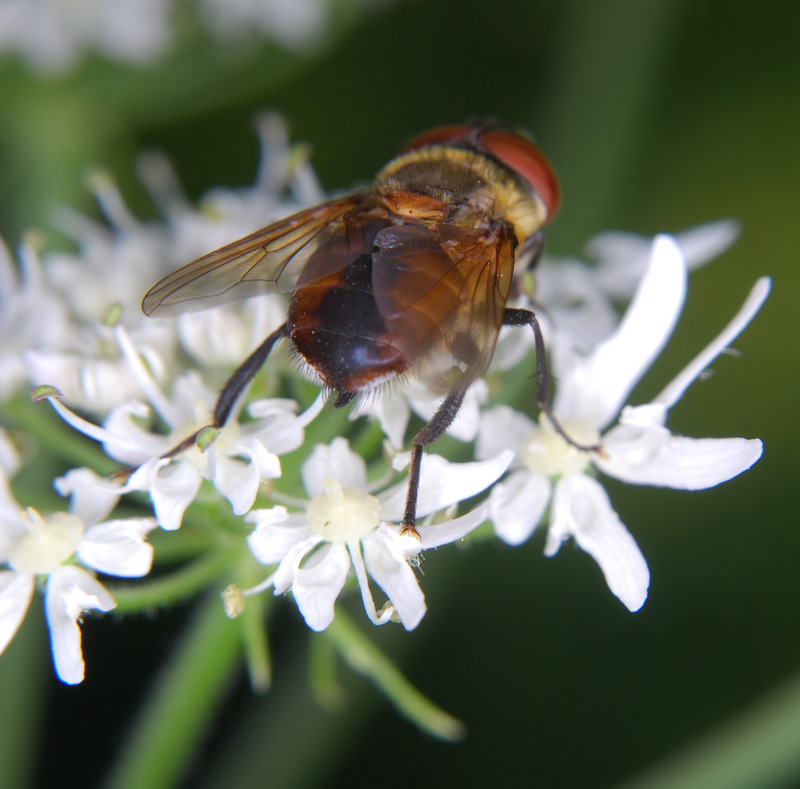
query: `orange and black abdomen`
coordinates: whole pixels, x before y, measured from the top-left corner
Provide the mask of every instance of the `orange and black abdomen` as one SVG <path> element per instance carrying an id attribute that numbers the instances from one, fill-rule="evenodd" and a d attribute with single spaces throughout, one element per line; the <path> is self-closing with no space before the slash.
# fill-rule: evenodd
<path id="1" fill-rule="evenodd" d="M 294 347 L 327 385 L 338 392 L 349 393 L 365 390 L 405 371 L 410 365 L 388 334 L 375 300 L 372 287 L 372 262 L 370 254 L 363 254 L 340 271 L 300 288 L 293 295 L 288 312 L 287 333 Z"/>
<path id="2" fill-rule="evenodd" d="M 368 389 L 407 370 L 410 365 L 403 353 L 388 333 L 374 296 L 372 274 L 372 260 L 377 233 L 392 224 L 385 211 L 361 213 L 346 219 L 308 261 L 290 303 L 287 322 L 287 335 L 297 351 L 325 384 L 341 393 L 351 393 Z"/>

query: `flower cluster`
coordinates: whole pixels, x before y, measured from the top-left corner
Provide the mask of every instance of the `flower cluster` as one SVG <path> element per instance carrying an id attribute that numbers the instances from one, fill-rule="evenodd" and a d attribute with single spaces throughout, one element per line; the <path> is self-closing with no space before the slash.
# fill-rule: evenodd
<path id="1" fill-rule="evenodd" d="M 60 0 L 5 0 L 0 7 L 0 50 L 18 53 L 40 72 L 54 74 L 64 72 L 86 54 L 97 53 L 108 59 L 136 66 L 148 65 L 166 53 L 175 38 L 179 37 L 179 14 L 191 13 L 208 33 L 218 38 L 239 40 L 256 35 L 270 39 L 289 49 L 305 50 L 323 41 L 331 25 L 330 0 L 197 0 L 192 4 L 178 3 L 174 0 L 84 0 L 80 2 Z"/>
<path id="2" fill-rule="evenodd" d="M 184 554 L 190 560 L 233 544 L 225 611 L 238 615 L 249 597 L 268 591 L 292 597 L 309 627 L 320 632 L 334 621 L 338 597 L 357 588 L 369 620 L 378 625 L 395 620 L 411 631 L 427 611 L 417 569 L 424 551 L 491 531 L 511 546 L 524 543 L 541 523 L 548 529 L 544 552 L 550 557 L 570 537 L 599 564 L 611 591 L 633 612 L 643 605 L 650 582 L 647 563 L 602 486 L 603 475 L 634 484 L 694 490 L 714 486 L 748 469 L 762 454 L 757 438 L 696 439 L 675 435 L 666 426 L 669 409 L 751 320 L 768 294 L 769 280 L 760 279 L 733 321 L 648 404 L 629 405 L 630 393 L 669 339 L 684 304 L 688 269 L 714 258 L 736 238 L 736 224 L 720 221 L 672 238 L 606 234 L 592 240 L 587 250 L 595 262 L 545 259 L 538 270 L 536 296 L 557 386 L 553 407 L 572 444 L 550 423 L 490 398 L 491 387 L 479 380 L 471 389 L 450 434 L 475 448 L 472 460 L 453 462 L 431 451 L 422 458 L 418 536 L 402 530 L 408 455 L 403 449 L 413 419 L 429 419 L 438 401 L 417 382 L 368 401 L 335 435 L 322 396 L 298 380 L 287 360 L 277 353 L 221 429 L 206 434 L 217 391 L 231 370 L 283 321 L 285 306 L 276 294 L 173 319 L 146 320 L 138 304 L 148 287 L 179 264 L 324 197 L 301 150 L 289 146 L 282 122 L 270 115 L 259 124 L 264 161 L 257 184 L 243 191 L 217 190 L 197 210 L 184 198 L 169 167 L 157 156 L 144 161 L 145 180 L 166 221 L 144 224 L 131 215 L 110 179 L 99 173 L 93 182 L 107 225 L 64 211 L 61 225 L 78 241 L 78 254 L 42 253 L 33 238 L 22 243 L 18 271 L 9 252 L 0 247 L 0 398 L 10 419 L 0 439 L 0 649 L 7 647 L 22 622 L 37 588 L 43 591 L 56 671 L 65 683 L 83 679 L 80 622 L 87 613 L 116 607 L 114 578 L 142 578 L 159 559 L 159 535 L 187 536 Z M 48 424 L 28 438 L 65 461 L 65 472 L 52 483 L 69 504 L 62 510 L 48 511 L 36 501 L 18 502 L 11 488 L 24 460 L 19 452 L 33 413 Z M 507 375 L 512 367 L 533 365 L 531 333 L 512 328 L 503 333 L 488 377 Z M 22 397 L 31 386 L 76 433 Z M 78 443 L 97 465 L 70 468 Z"/>

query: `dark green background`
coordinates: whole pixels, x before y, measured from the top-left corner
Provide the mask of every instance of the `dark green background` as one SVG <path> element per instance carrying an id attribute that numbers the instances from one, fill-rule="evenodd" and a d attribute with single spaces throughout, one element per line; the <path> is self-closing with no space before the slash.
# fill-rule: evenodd
<path id="1" fill-rule="evenodd" d="M 250 183 L 259 157 L 251 120 L 258 109 L 273 108 L 286 114 L 296 137 L 312 143 L 316 169 L 327 189 L 347 187 L 367 180 L 409 137 L 428 127 L 480 114 L 530 128 L 561 174 L 564 206 L 547 239 L 551 252 L 578 254 L 590 234 L 610 227 L 640 232 L 675 231 L 724 216 L 741 219 L 744 234 L 732 250 L 691 277 L 686 309 L 673 341 L 635 394 L 635 403 L 654 395 L 732 316 L 759 275 L 773 276 L 773 293 L 757 320 L 736 343 L 742 358 L 721 357 L 710 380 L 697 383 L 669 416 L 672 430 L 689 435 L 761 437 L 766 451 L 754 470 L 714 490 L 690 493 L 608 485 L 615 505 L 648 559 L 653 579 L 644 610 L 632 616 L 610 595 L 593 561 L 567 544 L 553 560 L 542 557 L 542 534 L 518 550 L 492 543 L 462 551 L 449 549 L 425 558 L 423 583 L 431 611 L 414 634 L 385 629 L 371 634 L 422 690 L 469 726 L 469 737 L 457 746 L 435 742 L 406 723 L 363 681 L 343 671 L 351 702 L 340 715 L 323 711 L 311 701 L 304 679 L 308 639 L 291 605 L 278 621 L 275 687 L 269 697 L 252 699 L 241 678 L 186 786 L 515 786 L 600 787 L 616 785 L 727 723 L 794 676 L 799 668 L 800 532 L 797 513 L 798 383 L 798 207 L 800 203 L 800 6 L 793 2 L 579 2 L 402 1 L 345 26 L 328 48 L 306 62 L 270 49 L 220 58 L 196 43 L 162 66 L 136 75 L 96 62 L 43 88 L 16 66 L 0 66 L 0 89 L 7 105 L 0 123 L 0 228 L 13 244 L 24 226 L 47 228 L 47 212 L 54 197 L 93 211 L 80 183 L 83 168 L 96 162 L 112 169 L 137 212 L 152 213 L 134 176 L 136 153 L 155 146 L 170 154 L 192 198 L 215 186 Z M 49 766 L 92 786 L 103 771 L 182 619 L 176 614 L 114 628 L 90 622 L 84 633 L 90 676 L 81 688 L 60 687 L 42 658 L 43 726 L 30 724 L 41 754 L 39 785 L 47 785 Z M 800 772 L 775 783 L 751 784 L 800 786 Z M 800 723 L 795 716 L 793 732 L 800 751 Z"/>

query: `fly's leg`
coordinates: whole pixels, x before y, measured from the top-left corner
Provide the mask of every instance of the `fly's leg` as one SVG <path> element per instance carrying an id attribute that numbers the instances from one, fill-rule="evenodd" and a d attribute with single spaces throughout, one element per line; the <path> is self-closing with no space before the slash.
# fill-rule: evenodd
<path id="1" fill-rule="evenodd" d="M 261 345 L 236 369 L 226 382 L 218 397 L 214 411 L 213 428 L 220 428 L 225 424 L 236 402 L 265 362 L 275 343 L 286 336 L 287 325 L 283 324 L 263 341 Z"/>
<path id="2" fill-rule="evenodd" d="M 226 382 L 219 395 L 214 410 L 212 424 L 207 427 L 218 429 L 224 426 L 235 404 L 243 392 L 263 365 L 276 342 L 286 336 L 286 324 L 284 324 L 265 339 L 262 343 L 233 373 Z M 203 428 L 185 439 L 162 456 L 164 458 L 172 458 L 193 446 L 196 442 L 199 434 L 207 428 Z"/>
<path id="3" fill-rule="evenodd" d="M 428 422 L 413 439 L 405 511 L 401 535 L 409 534 L 419 537 L 416 527 L 416 513 L 419 490 L 421 462 L 424 449 L 441 436 L 449 427 L 457 415 L 463 402 L 467 388 L 459 388 L 450 392 L 445 398 L 435 413 Z"/>
<path id="4" fill-rule="evenodd" d="M 598 445 L 585 445 L 575 441 L 565 430 L 550 406 L 550 377 L 543 336 L 540 325 L 535 315 L 531 310 L 506 308 L 503 317 L 503 325 L 514 326 L 521 326 L 530 325 L 534 333 L 536 360 L 536 404 L 547 417 L 555 430 L 568 444 L 582 451 L 600 452 L 602 448 Z"/>

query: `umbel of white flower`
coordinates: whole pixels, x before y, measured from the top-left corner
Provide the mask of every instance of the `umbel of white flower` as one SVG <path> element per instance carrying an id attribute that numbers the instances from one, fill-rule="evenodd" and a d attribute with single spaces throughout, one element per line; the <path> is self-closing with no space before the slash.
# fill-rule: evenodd
<path id="1" fill-rule="evenodd" d="M 374 624 L 383 624 L 396 617 L 409 631 L 417 626 L 426 612 L 425 600 L 412 566 L 422 551 L 462 539 L 486 519 L 486 507 L 481 505 L 461 517 L 418 526 L 419 538 L 403 534 L 400 525 L 405 492 L 405 482 L 374 495 L 368 491 L 365 460 L 350 449 L 346 439 L 336 438 L 329 446 L 317 445 L 303 465 L 302 474 L 309 501 L 304 512 L 289 513 L 283 506 L 253 511 L 245 518 L 256 526 L 248 541 L 254 556 L 265 565 L 279 564 L 275 572 L 249 594 L 273 586 L 276 595 L 291 591 L 308 626 L 315 630 L 323 630 L 334 620 L 334 604 L 345 585 L 350 569 L 354 571 L 367 615 Z M 419 517 L 439 512 L 486 489 L 503 474 L 514 455 L 505 450 L 494 457 L 478 463 L 453 463 L 431 454 L 424 457 L 418 506 Z M 387 593 L 388 603 L 378 613 L 370 586 L 370 578 Z"/>
<path id="2" fill-rule="evenodd" d="M 556 383 L 554 408 L 568 434 L 577 442 L 602 448 L 588 453 L 566 443 L 546 419 L 538 422 L 502 403 L 487 408 L 492 379 L 530 355 L 533 334 L 515 328 L 502 335 L 488 380 L 474 383 L 448 435 L 467 444 L 477 438 L 475 461 L 455 464 L 432 452 L 424 454 L 418 507 L 420 540 L 401 532 L 407 482 L 397 475 L 409 461 L 404 451 L 412 411 L 427 421 L 440 402 L 418 382 L 396 387 L 352 411 L 378 420 L 392 468 L 376 447 L 373 458 L 360 457 L 343 438 L 319 440 L 322 396 L 303 412 L 295 400 L 257 395 L 243 398 L 210 444 L 201 442 L 175 455 L 170 450 L 208 423 L 220 381 L 285 319 L 285 305 L 278 293 L 171 320 L 146 320 L 138 307 L 142 292 L 176 265 L 325 198 L 307 161 L 290 149 L 284 124 L 272 115 L 259 123 L 264 160 L 253 188 L 216 191 L 205 201 L 211 210 L 193 209 L 162 160 L 147 160 L 147 182 L 169 222 L 143 224 L 132 215 L 108 177 L 94 177 L 93 184 L 109 227 L 70 212 L 63 223 L 80 252 L 40 255 L 32 243 L 22 243 L 19 268 L 0 244 L 0 403 L 20 393 L 21 387 L 46 385 L 43 396 L 69 425 L 97 442 L 127 474 L 102 479 L 89 469 L 74 469 L 53 483 L 71 501 L 67 512 L 48 512 L 35 499 L 18 504 L 8 484 L 21 465 L 19 455 L 0 428 L 0 652 L 14 637 L 37 589 L 42 589 L 57 675 L 66 683 L 82 681 L 81 619 L 87 612 L 110 610 L 115 604 L 102 576 L 137 578 L 149 573 L 154 551 L 144 538 L 156 524 L 180 542 L 182 524 L 209 506 L 230 521 L 219 535 L 226 545 L 237 538 L 266 568 L 264 582 L 244 595 L 266 588 L 293 598 L 310 629 L 325 630 L 335 618 L 337 601 L 349 588 L 358 589 L 368 618 L 377 625 L 396 620 L 410 631 L 422 621 L 427 605 L 416 568 L 425 550 L 463 539 L 489 518 L 506 544 L 521 544 L 546 520 L 545 552 L 552 556 L 569 537 L 597 561 L 612 592 L 632 611 L 644 604 L 650 581 L 647 564 L 600 482 L 605 474 L 630 483 L 695 490 L 718 484 L 751 466 L 761 454 L 761 442 L 744 438 L 698 439 L 675 435 L 666 427 L 669 409 L 752 318 L 769 292 L 769 280 L 761 279 L 732 323 L 650 403 L 628 406 L 630 393 L 664 346 L 680 314 L 686 291 L 686 270 L 722 252 L 738 233 L 735 223 L 724 221 L 653 241 L 625 234 L 602 234 L 588 245 L 597 265 L 545 258 L 538 270 L 536 295 Z M 114 508 L 128 493 L 134 505 L 150 507 L 155 517 L 114 519 Z M 274 358 L 256 386 L 280 387 L 281 364 Z M 305 498 L 298 498 L 300 480 L 284 479 L 284 465 L 300 468 Z M 629 300 L 631 304 L 621 320 L 613 302 Z M 254 526 L 245 546 L 241 520 Z M 117 303 L 116 320 L 99 321 Z M 201 523 L 212 536 L 217 523 Z M 457 508 L 478 497 L 467 512 Z"/>

